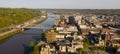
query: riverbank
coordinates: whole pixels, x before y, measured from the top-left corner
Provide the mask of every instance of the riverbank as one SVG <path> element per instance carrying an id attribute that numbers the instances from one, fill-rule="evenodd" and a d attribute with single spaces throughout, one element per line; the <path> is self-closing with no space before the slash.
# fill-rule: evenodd
<path id="1" fill-rule="evenodd" d="M 9 37 L 10 39 L 13 35 L 23 32 L 20 30 L 14 30 L 10 31 L 9 32 L 9 33 L 3 35 L 5 36 L 0 36 L 0 44 L 4 43 L 5 41 L 9 40 Z"/>
<path id="2" fill-rule="evenodd" d="M 23 32 L 22 30 L 18 29 L 12 29 L 14 30 L 9 30 L 5 32 L 0 34 L 0 44 L 1 44 L 6 41 L 11 37 L 15 35 L 16 34 Z M 47 18 L 48 17 L 44 18 L 37 20 L 38 21 L 32 24 L 36 24 L 36 25 L 43 22 L 47 19 Z"/>

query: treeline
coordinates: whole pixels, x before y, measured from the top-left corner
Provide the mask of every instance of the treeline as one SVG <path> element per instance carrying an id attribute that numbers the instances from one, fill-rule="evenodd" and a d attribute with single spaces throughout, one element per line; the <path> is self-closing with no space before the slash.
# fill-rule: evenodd
<path id="1" fill-rule="evenodd" d="M 22 8 L 21 9 L 13 8 L 15 9 L 11 8 L 0 8 L 0 28 L 7 27 L 7 26 L 20 24 L 24 22 L 33 18 L 34 17 L 41 15 L 41 12 L 39 11 L 34 10 L 30 9 L 26 9 Z"/>
<path id="2" fill-rule="evenodd" d="M 46 11 L 55 13 L 56 14 L 71 14 L 75 13 L 88 14 L 98 14 L 111 15 L 120 15 L 120 9 L 45 9 Z"/>

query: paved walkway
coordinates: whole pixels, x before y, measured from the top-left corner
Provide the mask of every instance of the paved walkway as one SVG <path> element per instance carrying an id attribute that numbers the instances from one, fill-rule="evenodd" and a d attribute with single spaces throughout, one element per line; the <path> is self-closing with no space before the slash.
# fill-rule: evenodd
<path id="1" fill-rule="evenodd" d="M 0 37 L 8 34 L 13 32 L 17 31 L 17 29 L 13 29 L 13 30 L 8 31 L 0 34 Z"/>

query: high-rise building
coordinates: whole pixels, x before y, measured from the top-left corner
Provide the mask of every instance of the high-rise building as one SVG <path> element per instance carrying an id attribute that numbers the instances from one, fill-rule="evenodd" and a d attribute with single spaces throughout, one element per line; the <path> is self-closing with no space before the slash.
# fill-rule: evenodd
<path id="1" fill-rule="evenodd" d="M 71 25 L 75 25 L 75 20 L 74 16 L 69 16 L 69 24 Z"/>

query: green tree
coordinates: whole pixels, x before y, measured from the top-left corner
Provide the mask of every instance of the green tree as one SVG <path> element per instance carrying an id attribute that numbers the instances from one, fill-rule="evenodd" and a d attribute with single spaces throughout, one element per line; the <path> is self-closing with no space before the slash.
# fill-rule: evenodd
<path id="1" fill-rule="evenodd" d="M 86 44 L 87 43 L 89 46 L 90 42 L 89 44 L 89 39 L 88 38 L 84 38 L 86 39 L 84 40 Z"/>
<path id="2" fill-rule="evenodd" d="M 87 52 L 81 48 L 79 48 L 78 50 L 77 48 L 78 54 L 87 54 Z"/>
<path id="3" fill-rule="evenodd" d="M 71 36 L 75 35 L 74 34 L 74 32 L 71 32 Z"/>
<path id="4" fill-rule="evenodd" d="M 77 35 L 81 35 L 80 30 L 79 32 L 78 30 Z"/>
<path id="5" fill-rule="evenodd" d="M 30 47 L 34 47 L 35 44 L 34 41 L 31 41 L 30 43 Z"/>
<path id="6" fill-rule="evenodd" d="M 77 49 L 78 53 L 78 54 L 82 54 L 83 50 L 84 49 L 81 48 Z"/>
<path id="7" fill-rule="evenodd" d="M 45 32 L 41 34 L 43 38 L 45 38 L 47 34 Z"/>
<path id="8" fill-rule="evenodd" d="M 85 50 L 86 49 L 88 48 L 88 43 L 84 43 L 83 45 Z"/>
<path id="9" fill-rule="evenodd" d="M 39 54 L 39 48 L 40 47 L 36 46 L 35 45 L 34 50 L 32 54 Z"/>
<path id="10" fill-rule="evenodd" d="M 24 9 L 20 8 L 22 9 L 18 9 L 12 8 L 13 9 L 9 8 L 0 8 L 0 25 L 1 23 L 0 28 L 2 28 L 12 25 L 12 24 L 17 25 L 25 22 L 33 18 L 34 17 L 40 16 L 40 12 L 36 11 L 37 10 L 28 9 Z"/>
<path id="11" fill-rule="evenodd" d="M 33 52 L 35 44 L 34 41 L 30 41 L 30 45 L 29 43 L 30 47 L 29 53 Z"/>

